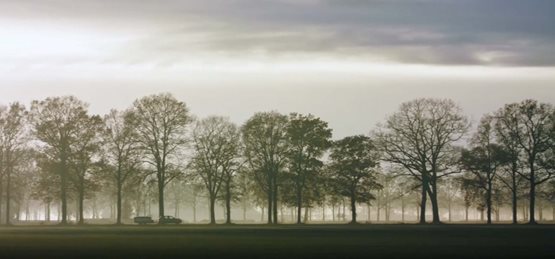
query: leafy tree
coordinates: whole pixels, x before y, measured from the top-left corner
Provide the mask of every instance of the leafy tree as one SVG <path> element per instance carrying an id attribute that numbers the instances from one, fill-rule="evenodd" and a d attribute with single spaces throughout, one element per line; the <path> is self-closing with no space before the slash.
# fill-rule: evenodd
<path id="1" fill-rule="evenodd" d="M 34 128 L 33 132 L 37 139 L 43 143 L 42 148 L 42 153 L 47 156 L 49 160 L 57 164 L 56 168 L 60 181 L 61 219 L 61 224 L 67 224 L 67 209 L 68 191 L 70 178 L 72 147 L 79 141 L 80 135 L 81 125 L 85 125 L 90 118 L 87 113 L 87 105 L 73 96 L 67 96 L 63 97 L 50 97 L 40 101 L 33 101 L 31 108 L 31 120 Z"/>
<path id="2" fill-rule="evenodd" d="M 200 178 L 206 189 L 209 196 L 210 224 L 215 224 L 215 202 L 223 184 L 225 189 L 226 205 L 227 215 L 226 222 L 230 223 L 231 184 L 232 178 L 237 169 L 238 164 L 239 146 L 239 132 L 236 126 L 227 119 L 220 117 L 209 117 L 198 122 L 193 129 L 192 138 L 194 153 L 191 163 L 191 166 L 196 176 Z"/>
<path id="3" fill-rule="evenodd" d="M 277 206 L 278 198 L 278 185 L 281 175 L 287 164 L 288 147 L 287 134 L 287 128 L 288 120 L 287 116 L 274 112 L 262 112 L 254 115 L 243 125 L 241 129 L 244 146 L 244 156 L 251 169 L 253 178 L 267 195 L 268 223 L 278 224 L 277 218 L 278 214 Z"/>
<path id="4" fill-rule="evenodd" d="M 23 155 L 28 140 L 27 114 L 28 112 L 22 104 L 16 102 L 9 105 L 9 107 L 4 109 L 0 108 L 0 170 L 5 171 L 6 181 L 6 224 L 10 224 L 11 215 L 10 208 L 11 210 L 12 188 L 12 177 L 17 171 L 16 169 L 22 161 L 23 163 L 30 158 Z"/>
<path id="5" fill-rule="evenodd" d="M 307 184 L 307 180 L 315 177 L 320 172 L 323 165 L 321 158 L 326 150 L 331 146 L 331 142 L 332 130 L 328 128 L 328 124 L 320 119 L 311 115 L 304 115 L 292 113 L 289 118 L 289 122 L 287 126 L 287 137 L 290 147 L 288 154 L 290 165 L 290 171 L 294 176 L 293 182 L 295 187 L 297 214 L 297 224 L 301 224 L 301 211 L 303 203 L 303 197 Z M 314 182 L 318 179 L 312 179 Z"/>
<path id="6" fill-rule="evenodd" d="M 491 224 L 493 186 L 497 176 L 500 167 L 510 162 L 510 153 L 506 151 L 499 145 L 495 144 L 493 124 L 493 118 L 490 116 L 485 116 L 481 121 L 477 131 L 473 138 L 472 142 L 473 148 L 469 150 L 463 150 L 461 158 L 462 167 L 472 173 L 477 184 L 480 188 L 484 189 L 487 213 L 487 224 Z"/>
<path id="7" fill-rule="evenodd" d="M 168 183 L 180 174 L 176 164 L 181 159 L 178 157 L 180 149 L 187 142 L 186 133 L 186 128 L 192 119 L 185 104 L 177 100 L 170 94 L 159 94 L 144 97 L 135 101 L 129 116 L 134 128 L 137 130 L 137 140 L 141 148 L 147 156 L 146 162 L 154 168 L 157 182 L 159 213 L 160 218 L 164 216 L 164 188 Z"/>
<path id="8" fill-rule="evenodd" d="M 399 111 L 389 117 L 384 125 L 381 125 L 377 133 L 378 146 L 384 155 L 382 159 L 387 162 L 399 165 L 405 168 L 409 174 L 421 182 L 421 189 L 420 223 L 425 223 L 425 217 L 427 196 L 429 196 L 432 204 L 433 223 L 440 223 L 438 199 L 437 200 L 438 179 L 457 172 L 455 168 L 459 153 L 454 144 L 463 137 L 469 126 L 467 119 L 462 114 L 461 110 L 453 101 L 444 99 L 417 99 L 402 104 Z"/>
<path id="9" fill-rule="evenodd" d="M 70 178 L 74 183 L 77 190 L 78 208 L 79 219 L 78 224 L 84 224 L 84 202 L 87 190 L 93 188 L 95 184 L 93 174 L 98 171 L 98 165 L 95 160 L 98 156 L 98 152 L 100 149 L 100 134 L 103 129 L 102 119 L 98 116 L 87 116 L 82 119 L 80 124 L 76 125 L 76 139 L 70 147 L 71 149 L 70 160 Z"/>
<path id="10" fill-rule="evenodd" d="M 368 137 L 361 135 L 357 135 L 344 138 L 334 143 L 330 155 L 331 162 L 329 166 L 330 177 L 333 186 L 337 192 L 343 196 L 350 198 L 351 212 L 352 217 L 351 223 L 356 223 L 356 203 L 368 203 L 373 197 L 371 191 L 382 187 L 376 182 L 376 178 L 379 156 L 372 140 Z"/>

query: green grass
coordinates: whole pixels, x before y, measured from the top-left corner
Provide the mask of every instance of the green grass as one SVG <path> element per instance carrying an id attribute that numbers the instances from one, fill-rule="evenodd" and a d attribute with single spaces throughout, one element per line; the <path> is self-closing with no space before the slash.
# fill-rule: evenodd
<path id="1" fill-rule="evenodd" d="M 555 225 L 526 226 L 496 225 L 491 226 L 479 225 L 358 225 L 354 226 L 342 225 L 305 225 L 301 226 L 287 225 L 272 226 L 258 225 L 209 226 L 193 225 L 178 226 L 70 226 L 66 227 L 52 226 L 21 226 L 0 228 L 0 258 L 24 257 L 83 258 L 161 258 L 184 257 L 193 258 L 204 257 L 287 258 L 374 258 L 393 257 L 412 258 L 431 257 L 506 258 L 510 257 L 533 258 L 552 258 L 555 254 Z"/>

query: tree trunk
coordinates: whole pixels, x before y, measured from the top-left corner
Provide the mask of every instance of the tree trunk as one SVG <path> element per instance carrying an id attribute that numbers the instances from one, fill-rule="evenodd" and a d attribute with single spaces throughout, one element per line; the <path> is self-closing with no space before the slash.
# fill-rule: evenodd
<path id="1" fill-rule="evenodd" d="M 29 221 L 30 217 L 30 206 L 29 201 L 26 202 L 25 213 L 25 221 Z"/>
<path id="2" fill-rule="evenodd" d="M 246 221 L 246 216 L 247 208 L 245 204 L 244 203 L 242 208 L 243 214 L 243 221 Z"/>
<path id="3" fill-rule="evenodd" d="M 0 155 L 0 224 L 2 224 L 3 215 L 1 210 L 2 208 L 3 201 L 2 197 L 3 193 L 3 177 L 1 160 L 1 153 Z"/>
<path id="4" fill-rule="evenodd" d="M 415 208 L 416 208 L 416 213 L 417 221 L 421 223 L 419 224 L 422 224 L 422 222 L 420 222 L 420 212 L 419 214 L 420 210 L 420 206 L 417 204 Z"/>
<path id="5" fill-rule="evenodd" d="M 57 208 L 56 220 L 59 221 L 61 220 L 61 202 L 58 202 L 57 206 L 56 210 Z"/>
<path id="6" fill-rule="evenodd" d="M 486 196 L 486 200 L 487 218 L 487 224 L 491 224 L 492 222 L 491 218 L 492 210 L 492 184 L 490 180 L 488 180 L 487 187 Z"/>
<path id="7" fill-rule="evenodd" d="M 51 203 L 49 200 L 46 204 L 46 211 L 45 219 L 48 223 L 50 220 L 50 209 Z"/>
<path id="8" fill-rule="evenodd" d="M 367 221 L 369 222 L 371 221 L 370 214 L 371 216 L 371 212 L 370 203 L 367 203 Z"/>
<path id="9" fill-rule="evenodd" d="M 469 218 L 469 207 L 467 206 L 465 206 L 465 221 L 468 222 Z"/>
<path id="10" fill-rule="evenodd" d="M 276 174 L 278 173 L 274 174 L 273 187 L 273 209 L 273 224 L 278 224 L 278 193 L 277 178 Z"/>
<path id="11" fill-rule="evenodd" d="M 449 198 L 448 203 L 448 222 L 451 222 L 452 220 L 452 210 L 451 201 Z"/>
<path id="12" fill-rule="evenodd" d="M 180 203 L 179 196 L 177 195 L 175 195 L 175 197 L 174 204 L 175 202 L 174 209 L 174 215 L 175 217 L 179 217 L 180 216 L 179 213 L 180 209 L 179 204 Z"/>
<path id="13" fill-rule="evenodd" d="M 297 222 L 295 223 L 300 224 L 302 223 L 301 220 L 302 201 L 302 192 L 300 187 L 297 187 Z"/>
<path id="14" fill-rule="evenodd" d="M 537 224 L 536 220 L 535 219 L 535 206 L 536 192 L 535 171 L 534 162 L 532 159 L 530 162 L 530 194 L 529 215 L 529 224 Z"/>
<path id="15" fill-rule="evenodd" d="M 308 206 L 305 206 L 304 217 L 303 222 L 306 223 L 308 222 L 308 214 L 309 216 L 308 210 Z"/>
<path id="16" fill-rule="evenodd" d="M 335 222 L 335 205 L 336 204 L 332 203 L 332 221 Z M 555 210 L 555 205 L 554 207 L 554 212 Z"/>
<path id="17" fill-rule="evenodd" d="M 357 218 L 356 209 L 356 197 L 353 193 L 351 196 L 351 223 L 354 224 L 357 222 L 356 216 Z"/>
<path id="18" fill-rule="evenodd" d="M 427 194 L 427 182 L 425 181 L 422 182 L 421 197 L 419 223 L 421 224 L 425 224 L 426 222 L 426 215 L 425 217 L 426 212 Z"/>
<path id="19" fill-rule="evenodd" d="M 67 179 L 66 180 L 67 174 L 67 162 L 63 157 L 61 160 L 61 173 L 60 171 L 61 179 L 61 212 L 62 216 L 61 220 L 61 224 L 67 224 L 67 195 L 66 191 Z"/>
<path id="20" fill-rule="evenodd" d="M 430 191 L 430 198 L 432 206 L 432 214 L 433 218 L 432 220 L 433 224 L 440 224 L 439 207 L 438 201 L 437 198 L 437 188 L 435 187 L 435 183 L 432 183 L 432 189 L 428 191 Z"/>
<path id="21" fill-rule="evenodd" d="M 518 192 L 516 180 L 517 178 L 516 173 L 517 175 L 518 166 L 515 161 L 514 163 L 513 161 L 512 168 L 512 224 L 517 224 L 517 219 L 518 221 L 517 214 L 517 190 Z"/>
<path id="22" fill-rule="evenodd" d="M 193 222 L 196 223 L 197 221 L 197 210 L 196 201 L 194 203 L 193 206 Z M 194 196 L 195 201 L 196 200 L 196 196 L 195 198 Z"/>
<path id="23" fill-rule="evenodd" d="M 226 201 L 225 205 L 226 209 L 226 224 L 231 224 L 231 183 L 231 179 L 228 179 L 228 181 L 226 181 Z"/>
<path id="24" fill-rule="evenodd" d="M 270 180 L 268 188 L 268 198 L 267 217 L 267 223 L 270 224 L 272 223 L 272 216 L 273 200 L 273 196 L 274 194 L 272 188 L 273 190 L 273 185 L 271 180 Z"/>
<path id="25" fill-rule="evenodd" d="M 165 217 L 164 216 L 164 181 L 165 181 L 162 176 L 162 172 L 159 172 L 158 175 L 158 194 L 159 216 L 158 214 L 159 218 Z"/>
<path id="26" fill-rule="evenodd" d="M 403 197 L 401 197 L 401 222 L 404 222 L 405 220 L 405 205 Z"/>
<path id="27" fill-rule="evenodd" d="M 346 207 L 345 200 L 344 198 L 342 199 L 343 205 L 342 203 L 343 207 L 342 205 L 343 209 L 342 213 L 341 217 L 342 215 L 342 220 L 345 221 L 346 219 Z"/>
<path id="28" fill-rule="evenodd" d="M 386 201 L 385 206 L 385 210 L 386 222 L 389 222 L 390 220 L 390 206 L 389 201 Z"/>
<path id="29" fill-rule="evenodd" d="M 214 224 L 216 223 L 215 216 L 215 197 L 210 197 L 209 202 L 210 202 L 209 207 L 210 205 L 210 224 Z M 215 195 L 211 195 L 209 196 L 213 196 Z"/>
<path id="30" fill-rule="evenodd" d="M 83 208 L 84 202 L 84 187 L 82 182 L 81 185 L 79 189 L 79 195 L 78 200 L 79 218 L 78 224 L 82 225 L 83 223 L 84 225 L 84 206 Z"/>
<path id="31" fill-rule="evenodd" d="M 541 202 L 541 198 L 540 201 L 539 199 L 537 203 L 538 207 L 539 219 L 541 222 L 543 219 L 543 207 Z"/>
<path id="32" fill-rule="evenodd" d="M 122 223 L 122 186 L 121 181 L 118 180 L 117 187 L 117 205 L 116 209 L 117 213 L 116 220 L 116 224 L 118 224 L 118 225 Z"/>
<path id="33" fill-rule="evenodd" d="M 6 223 L 7 225 L 11 225 L 11 218 L 12 218 L 10 214 L 11 214 L 10 210 L 11 204 L 11 169 L 9 165 L 6 168 L 7 173 L 6 178 L 7 176 L 6 191 Z"/>

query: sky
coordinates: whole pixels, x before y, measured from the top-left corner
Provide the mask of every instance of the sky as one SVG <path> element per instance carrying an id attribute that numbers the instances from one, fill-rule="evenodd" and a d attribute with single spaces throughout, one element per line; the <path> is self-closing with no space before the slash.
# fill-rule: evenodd
<path id="1" fill-rule="evenodd" d="M 492 112 L 507 103 L 530 98 L 555 104 L 555 1 L 549 0 L 209 0 L 200 1 L 176 0 L 0 0 L 0 103 L 24 102 L 56 95 L 74 95 L 90 104 L 91 113 L 105 114 L 112 108 L 125 109 L 136 99 L 147 94 L 170 92 L 186 103 L 196 116 L 223 115 L 240 124 L 257 111 L 270 111 L 311 113 L 329 122 L 336 138 L 354 134 L 365 134 L 397 109 L 402 102 L 422 97 L 450 98 L 460 105 L 474 123 L 485 113 Z"/>

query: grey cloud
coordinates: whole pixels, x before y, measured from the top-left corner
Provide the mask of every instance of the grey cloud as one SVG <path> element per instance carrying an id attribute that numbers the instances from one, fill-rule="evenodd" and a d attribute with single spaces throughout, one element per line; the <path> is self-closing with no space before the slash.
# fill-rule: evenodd
<path id="1" fill-rule="evenodd" d="M 155 24 L 156 30 L 148 30 L 129 43 L 126 49 L 147 59 L 168 56 L 176 57 L 189 50 L 241 54 L 258 51 L 262 51 L 269 54 L 296 53 L 362 57 L 377 56 L 393 61 L 407 63 L 444 64 L 472 64 L 510 66 L 555 66 L 555 1 L 547 0 L 304 0 L 223 0 L 204 1 L 179 0 L 154 1 L 109 0 L 87 1 L 52 0 L 38 1 L 20 0 L 11 2 L 5 1 L 0 2 L 0 7 L 17 7 L 14 16 L 37 15 L 52 16 L 98 23 L 103 28 L 125 24 L 128 28 Z"/>

